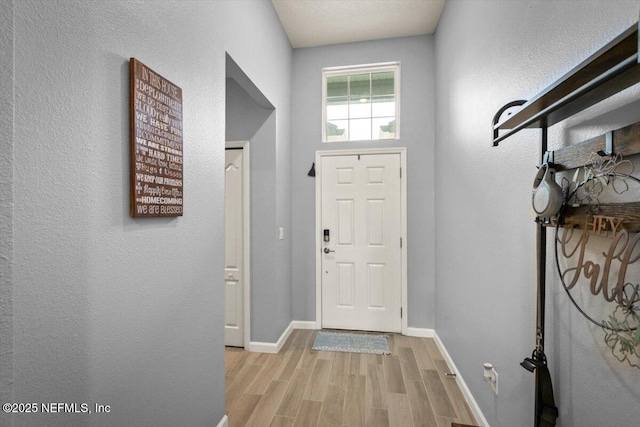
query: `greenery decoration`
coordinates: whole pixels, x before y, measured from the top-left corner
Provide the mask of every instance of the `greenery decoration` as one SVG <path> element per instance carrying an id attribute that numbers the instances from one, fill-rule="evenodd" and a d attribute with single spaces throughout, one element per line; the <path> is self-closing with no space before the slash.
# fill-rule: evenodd
<path id="1" fill-rule="evenodd" d="M 583 168 L 577 168 L 571 180 L 563 178 L 561 185 L 563 190 L 564 204 L 565 208 L 569 206 L 576 207 L 588 205 L 593 213 L 597 211 L 600 203 L 599 199 L 605 188 L 610 187 L 619 195 L 629 190 L 628 181 L 640 183 L 640 179 L 632 176 L 634 168 L 632 162 L 623 159 L 621 155 L 604 156 L 594 153 L 589 161 Z M 564 282 L 558 259 L 558 254 L 556 245 L 556 262 L 563 286 L 574 306 L 591 322 L 601 327 L 604 332 L 604 342 L 618 361 L 627 362 L 630 366 L 640 369 L 640 299 L 632 292 L 636 297 L 634 301 L 630 301 L 627 294 L 628 287 L 633 291 L 634 285 L 627 283 L 624 290 L 625 300 L 619 303 L 605 321 L 598 322 L 589 316 L 576 302 Z M 562 222 L 562 215 L 557 224 Z"/>

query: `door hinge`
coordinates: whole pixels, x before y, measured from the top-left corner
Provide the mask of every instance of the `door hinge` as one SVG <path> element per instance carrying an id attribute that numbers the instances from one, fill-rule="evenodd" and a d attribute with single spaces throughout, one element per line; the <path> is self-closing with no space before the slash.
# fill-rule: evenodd
<path id="1" fill-rule="evenodd" d="M 402 178 L 402 168 L 400 168 L 400 178 Z"/>
<path id="2" fill-rule="evenodd" d="M 404 247 L 403 246 L 403 240 L 401 236 L 400 241 L 400 248 Z"/>
<path id="3" fill-rule="evenodd" d="M 403 318 L 403 310 L 401 306 L 400 313 L 400 317 Z"/>

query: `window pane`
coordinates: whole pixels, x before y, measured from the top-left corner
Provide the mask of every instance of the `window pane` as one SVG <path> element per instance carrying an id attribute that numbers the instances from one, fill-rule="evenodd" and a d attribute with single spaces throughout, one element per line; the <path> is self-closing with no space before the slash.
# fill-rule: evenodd
<path id="1" fill-rule="evenodd" d="M 327 97 L 338 96 L 348 96 L 348 76 L 333 76 L 331 77 L 327 77 Z"/>
<path id="2" fill-rule="evenodd" d="M 399 64 L 381 64 L 379 65 L 368 65 L 357 68 L 351 67 L 328 69 L 323 70 L 326 95 L 324 99 L 324 124 L 325 142 L 336 141 L 366 141 L 382 139 L 396 139 L 399 133 L 398 129 L 400 109 L 399 96 L 396 92 L 396 86 L 399 82 Z"/>
<path id="3" fill-rule="evenodd" d="M 349 103 L 349 118 L 371 118 L 371 105 L 370 98 L 366 97 L 351 97 Z"/>
<path id="4" fill-rule="evenodd" d="M 385 118 L 375 118 L 372 120 L 373 124 L 373 138 L 378 139 L 395 139 L 396 123 L 395 117 L 387 117 Z"/>
<path id="5" fill-rule="evenodd" d="M 326 141 L 344 141 L 348 139 L 349 120 L 332 120 L 327 122 L 326 131 Z"/>
<path id="6" fill-rule="evenodd" d="M 338 119 L 347 119 L 349 111 L 348 110 L 348 102 L 346 97 L 340 97 L 336 98 L 328 98 L 326 104 L 327 112 L 326 116 L 327 120 Z"/>
<path id="7" fill-rule="evenodd" d="M 360 140 L 371 140 L 371 119 L 357 119 L 355 120 L 350 120 L 349 125 L 350 125 L 349 140 L 355 141 Z"/>
<path id="8" fill-rule="evenodd" d="M 370 96 L 370 74 L 368 73 L 366 74 L 351 75 L 349 78 L 350 90 L 350 96 Z"/>
<path id="9" fill-rule="evenodd" d="M 394 78 L 394 72 L 380 72 L 376 73 L 372 73 L 372 89 L 373 95 L 386 95 L 395 93 Z"/>
<path id="10" fill-rule="evenodd" d="M 373 103 L 372 110 L 372 117 L 386 117 L 395 116 L 396 112 L 395 107 L 395 98 L 392 94 L 391 96 L 379 96 L 372 99 Z"/>

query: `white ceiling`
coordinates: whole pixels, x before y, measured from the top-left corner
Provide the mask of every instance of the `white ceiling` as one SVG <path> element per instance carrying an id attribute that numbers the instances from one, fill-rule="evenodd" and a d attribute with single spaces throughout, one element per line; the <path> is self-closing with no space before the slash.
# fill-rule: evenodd
<path id="1" fill-rule="evenodd" d="M 432 34 L 435 30 L 446 0 L 272 0 L 276 10 L 291 43 L 294 48 L 307 47 L 426 34 Z"/>

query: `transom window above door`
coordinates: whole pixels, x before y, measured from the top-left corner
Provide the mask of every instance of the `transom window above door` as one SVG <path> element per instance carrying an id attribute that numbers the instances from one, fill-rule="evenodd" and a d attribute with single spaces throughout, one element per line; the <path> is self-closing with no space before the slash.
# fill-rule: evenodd
<path id="1" fill-rule="evenodd" d="M 323 69 L 323 142 L 355 141 L 399 139 L 399 79 L 400 67 L 399 63 L 386 63 L 362 66 L 327 68 Z"/>

